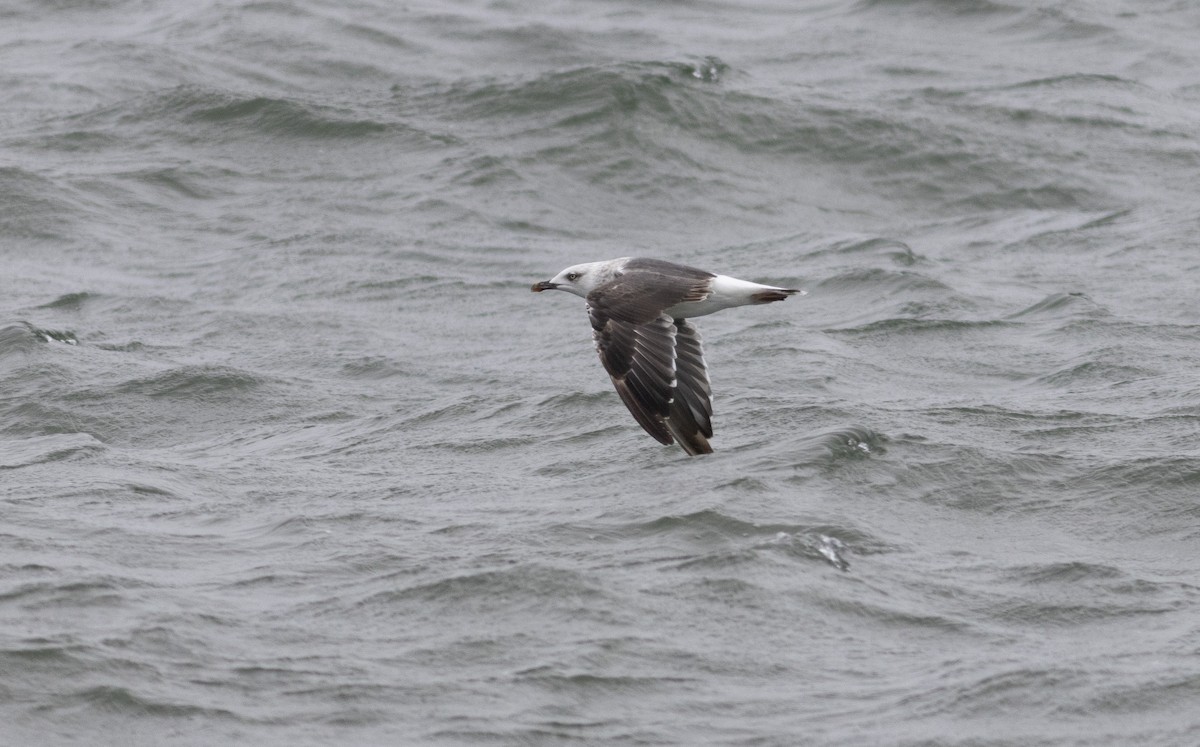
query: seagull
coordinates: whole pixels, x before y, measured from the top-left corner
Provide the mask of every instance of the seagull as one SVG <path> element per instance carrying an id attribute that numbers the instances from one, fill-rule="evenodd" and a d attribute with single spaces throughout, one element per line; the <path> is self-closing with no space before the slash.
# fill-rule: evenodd
<path id="1" fill-rule="evenodd" d="M 657 259 L 627 257 L 569 266 L 550 280 L 533 284 L 531 291 L 562 290 L 585 298 L 597 352 L 621 399 L 643 429 L 666 446 L 677 441 L 688 455 L 711 453 L 712 421 L 711 390 L 699 333 L 686 319 L 738 306 L 780 301 L 805 291 L 764 285 Z"/>

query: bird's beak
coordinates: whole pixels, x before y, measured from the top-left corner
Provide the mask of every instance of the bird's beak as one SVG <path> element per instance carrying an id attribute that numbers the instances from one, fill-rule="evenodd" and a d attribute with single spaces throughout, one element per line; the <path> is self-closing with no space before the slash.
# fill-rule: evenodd
<path id="1" fill-rule="evenodd" d="M 548 281 L 542 281 L 535 284 L 531 287 L 531 292 L 540 292 L 545 290 L 558 289 L 558 284 Z"/>

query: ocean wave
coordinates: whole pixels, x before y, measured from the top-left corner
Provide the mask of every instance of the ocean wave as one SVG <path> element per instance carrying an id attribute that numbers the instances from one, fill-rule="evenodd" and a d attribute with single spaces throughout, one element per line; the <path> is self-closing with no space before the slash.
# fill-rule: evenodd
<path id="1" fill-rule="evenodd" d="M 590 617 L 593 609 L 598 614 L 609 594 L 586 575 L 569 569 L 533 564 L 523 564 L 518 566 L 463 572 L 433 580 L 422 580 L 402 587 L 376 591 L 351 603 L 355 610 L 384 612 L 417 606 L 425 610 L 422 614 L 436 614 L 436 610 L 474 609 L 479 611 L 521 608 L 539 610 L 541 615 L 570 614 Z"/>
<path id="2" fill-rule="evenodd" d="M 0 167 L 0 235 L 10 242 L 27 241 L 60 241 L 69 238 L 70 227 L 75 221 L 87 215 L 85 204 L 81 201 L 73 188 L 61 181 L 37 174 L 18 167 Z"/>
<path id="3" fill-rule="evenodd" d="M 1051 320 L 1059 322 L 1064 320 L 1104 318 L 1110 315 L 1109 311 L 1083 293 L 1076 292 L 1052 293 L 1031 306 L 1009 315 L 1008 319 L 1027 321 L 1042 320 Z"/>
<path id="4" fill-rule="evenodd" d="M 55 330 L 39 328 L 27 322 L 18 322 L 0 327 L 0 356 L 14 352 L 30 352 L 37 343 L 61 343 L 69 345 L 79 345 L 79 340 L 75 333 L 68 330 Z"/>
<path id="5" fill-rule="evenodd" d="M 626 542 L 639 536 L 654 537 L 669 543 L 672 552 L 660 562 L 675 570 L 727 568 L 746 563 L 756 563 L 771 555 L 823 562 L 842 570 L 850 568 L 849 555 L 877 553 L 882 546 L 874 537 L 858 529 L 829 525 L 806 525 L 770 522 L 755 522 L 739 519 L 714 509 L 706 509 L 691 514 L 670 516 L 603 529 L 602 534 L 612 541 Z"/>
<path id="6" fill-rule="evenodd" d="M 832 261 L 876 262 L 881 259 L 902 267 L 912 267 L 924 261 L 910 246 L 900 240 L 883 237 L 859 237 L 855 236 L 837 240 L 810 251 L 805 255 L 805 260 Z"/>
<path id="7" fill-rule="evenodd" d="M 1020 12 L 1020 6 L 995 0 L 954 0 L 950 2 L 943 0 L 858 0 L 854 7 L 856 12 L 871 12 L 881 10 L 910 10 L 919 11 L 922 16 L 952 17 L 959 16 L 972 16 L 992 14 L 1014 14 Z"/>
<path id="8" fill-rule="evenodd" d="M 129 380 L 119 385 L 115 391 L 119 393 L 138 394 L 150 397 L 175 398 L 191 401 L 237 398 L 243 394 L 254 391 L 267 382 L 263 377 L 231 367 L 198 365 L 179 367 L 148 377 Z"/>
<path id="9" fill-rule="evenodd" d="M 89 434 L 81 433 L 70 433 L 39 436 L 17 440 L 0 440 L 0 470 L 11 469 L 33 465 L 91 456 L 106 449 L 105 445 Z"/>
<path id="10" fill-rule="evenodd" d="M 333 100 L 314 100 L 207 87 L 194 84 L 184 84 L 135 97 L 63 120 L 62 126 L 78 129 L 106 131 L 132 128 L 144 135 L 150 132 L 184 143 L 281 138 L 326 140 L 331 139 L 368 139 L 380 136 L 430 138 L 425 133 L 394 119 L 383 119 L 366 115 L 359 106 L 341 105 Z"/>
<path id="11" fill-rule="evenodd" d="M 1087 360 L 1082 362 L 1074 363 L 1035 378 L 1036 383 L 1059 388 L 1065 388 L 1075 391 L 1082 387 L 1115 386 L 1152 376 L 1156 373 L 1152 370 L 1135 366 L 1112 363 L 1096 360 Z"/>
<path id="12" fill-rule="evenodd" d="M 351 138 L 368 136 L 389 131 L 387 124 L 355 116 L 348 110 L 275 97 L 234 95 L 226 93 L 204 92 L 188 89 L 176 93 L 164 102 L 163 107 L 178 112 L 185 124 L 215 125 L 225 129 L 234 128 L 257 132 L 267 136 L 318 138 Z"/>

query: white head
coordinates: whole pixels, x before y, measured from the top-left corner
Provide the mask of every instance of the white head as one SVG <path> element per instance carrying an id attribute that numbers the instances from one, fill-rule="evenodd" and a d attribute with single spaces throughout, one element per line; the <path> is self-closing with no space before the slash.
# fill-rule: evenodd
<path id="1" fill-rule="evenodd" d="M 585 298 L 594 289 L 612 279 L 628 258 L 621 259 L 579 264 L 567 267 L 550 280 L 537 283 L 532 286 L 532 291 L 539 292 L 552 289 L 566 291 Z"/>

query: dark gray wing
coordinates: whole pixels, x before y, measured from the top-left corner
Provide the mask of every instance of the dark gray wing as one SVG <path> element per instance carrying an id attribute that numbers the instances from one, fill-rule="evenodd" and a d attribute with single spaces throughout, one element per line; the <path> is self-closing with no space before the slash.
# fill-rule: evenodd
<path id="1" fill-rule="evenodd" d="M 646 258 L 632 258 L 622 267 L 623 271 L 633 273 L 649 273 L 672 278 L 681 278 L 693 281 L 703 281 L 716 277 L 713 273 L 696 268 L 656 259 Z"/>
<path id="2" fill-rule="evenodd" d="M 627 272 L 588 294 L 588 309 L 598 353 L 622 400 L 641 426 L 661 443 L 669 444 L 677 440 L 689 455 L 713 451 L 705 438 L 711 434 L 711 396 L 698 334 L 685 320 L 673 320 L 662 311 L 679 303 L 703 299 L 708 293 L 710 275 L 696 271 L 688 275 L 647 270 Z"/>
<path id="3" fill-rule="evenodd" d="M 711 274 L 658 260 L 632 259 L 615 278 L 592 291 L 587 297 L 590 313 L 594 312 L 605 319 L 615 319 L 634 324 L 645 324 L 659 317 L 666 309 L 681 303 L 704 300 L 710 291 Z"/>
<path id="4" fill-rule="evenodd" d="M 666 422 L 671 410 L 675 382 L 675 355 L 674 351 L 676 328 L 671 319 L 663 315 L 643 324 L 634 324 L 614 318 L 604 318 L 598 315 L 594 307 L 589 307 L 596 345 L 602 362 L 622 400 L 639 424 L 651 435 L 663 444 L 671 444 L 673 439 Z"/>

